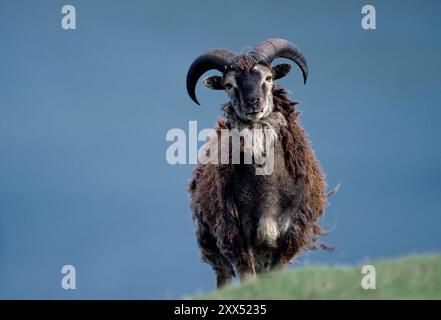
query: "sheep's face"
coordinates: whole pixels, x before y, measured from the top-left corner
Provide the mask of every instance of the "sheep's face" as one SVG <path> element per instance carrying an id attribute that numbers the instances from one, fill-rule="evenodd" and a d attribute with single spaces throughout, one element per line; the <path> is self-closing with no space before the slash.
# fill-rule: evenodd
<path id="1" fill-rule="evenodd" d="M 282 64 L 271 67 L 266 66 L 257 63 L 248 56 L 241 56 L 236 60 L 231 69 L 225 72 L 223 76 L 213 76 L 205 78 L 203 82 L 208 88 L 219 90 L 225 90 L 230 98 L 230 102 L 239 118 L 248 122 L 255 122 L 268 116 L 273 110 L 273 96 L 272 91 L 274 84 L 274 80 L 280 79 L 290 71 L 291 66 L 288 64 Z"/>

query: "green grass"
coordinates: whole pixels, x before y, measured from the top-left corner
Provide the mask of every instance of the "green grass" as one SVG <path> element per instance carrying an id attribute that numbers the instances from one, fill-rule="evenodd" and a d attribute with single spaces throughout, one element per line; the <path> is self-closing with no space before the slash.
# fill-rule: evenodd
<path id="1" fill-rule="evenodd" d="M 316 266 L 270 273 L 261 276 L 257 279 L 251 280 L 241 284 L 234 284 L 208 294 L 197 296 L 196 299 L 441 299 L 441 254 L 435 255 L 413 256 L 404 258 L 368 263 L 376 268 L 376 290 L 364 290 L 361 286 L 361 280 L 364 275 L 361 272 L 361 266 L 353 267 Z"/>

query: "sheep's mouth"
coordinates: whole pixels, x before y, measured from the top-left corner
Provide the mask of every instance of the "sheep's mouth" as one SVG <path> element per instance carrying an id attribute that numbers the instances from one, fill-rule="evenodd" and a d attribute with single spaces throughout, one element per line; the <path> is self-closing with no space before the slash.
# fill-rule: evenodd
<path id="1" fill-rule="evenodd" d="M 261 111 L 257 111 L 247 112 L 245 114 L 248 121 L 256 121 L 260 120 L 263 116 L 264 115 L 264 111 L 262 109 Z"/>
<path id="2" fill-rule="evenodd" d="M 264 110 L 257 110 L 259 111 L 254 111 L 246 112 L 247 115 L 249 115 L 253 116 L 258 115 L 264 112 L 262 111 Z"/>

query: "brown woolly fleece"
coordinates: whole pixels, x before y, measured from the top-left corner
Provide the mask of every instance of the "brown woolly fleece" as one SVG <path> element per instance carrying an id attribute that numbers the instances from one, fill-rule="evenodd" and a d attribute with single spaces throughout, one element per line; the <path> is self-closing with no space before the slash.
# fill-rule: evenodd
<path id="1" fill-rule="evenodd" d="M 192 208 L 198 242 L 203 260 L 212 266 L 216 273 L 218 286 L 228 283 L 236 271 L 242 279 L 273 268 L 286 266 L 302 249 L 313 249 L 317 247 L 316 242 L 324 233 L 318 222 L 327 204 L 326 189 L 326 181 L 306 135 L 298 120 L 298 113 L 295 108 L 296 103 L 288 98 L 285 89 L 273 87 L 274 112 L 278 112 L 286 119 L 286 124 L 280 126 L 275 147 L 275 161 L 274 172 L 268 176 L 255 176 L 253 164 L 198 164 L 194 171 L 189 187 Z M 275 244 L 268 241 L 260 233 L 260 228 L 265 229 L 265 221 L 270 218 L 277 222 L 278 234 Z M 218 119 L 216 130 L 219 136 L 221 129 L 232 129 L 227 116 Z"/>

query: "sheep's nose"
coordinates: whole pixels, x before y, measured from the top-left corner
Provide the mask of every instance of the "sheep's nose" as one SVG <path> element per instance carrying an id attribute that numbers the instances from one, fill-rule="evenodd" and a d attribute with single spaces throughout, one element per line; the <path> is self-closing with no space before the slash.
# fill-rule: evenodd
<path id="1" fill-rule="evenodd" d="M 253 108 L 257 106 L 258 106 L 258 105 L 260 101 L 260 99 L 258 98 L 252 98 L 254 99 L 249 99 L 245 101 L 245 103 L 247 106 L 248 107 Z"/>

